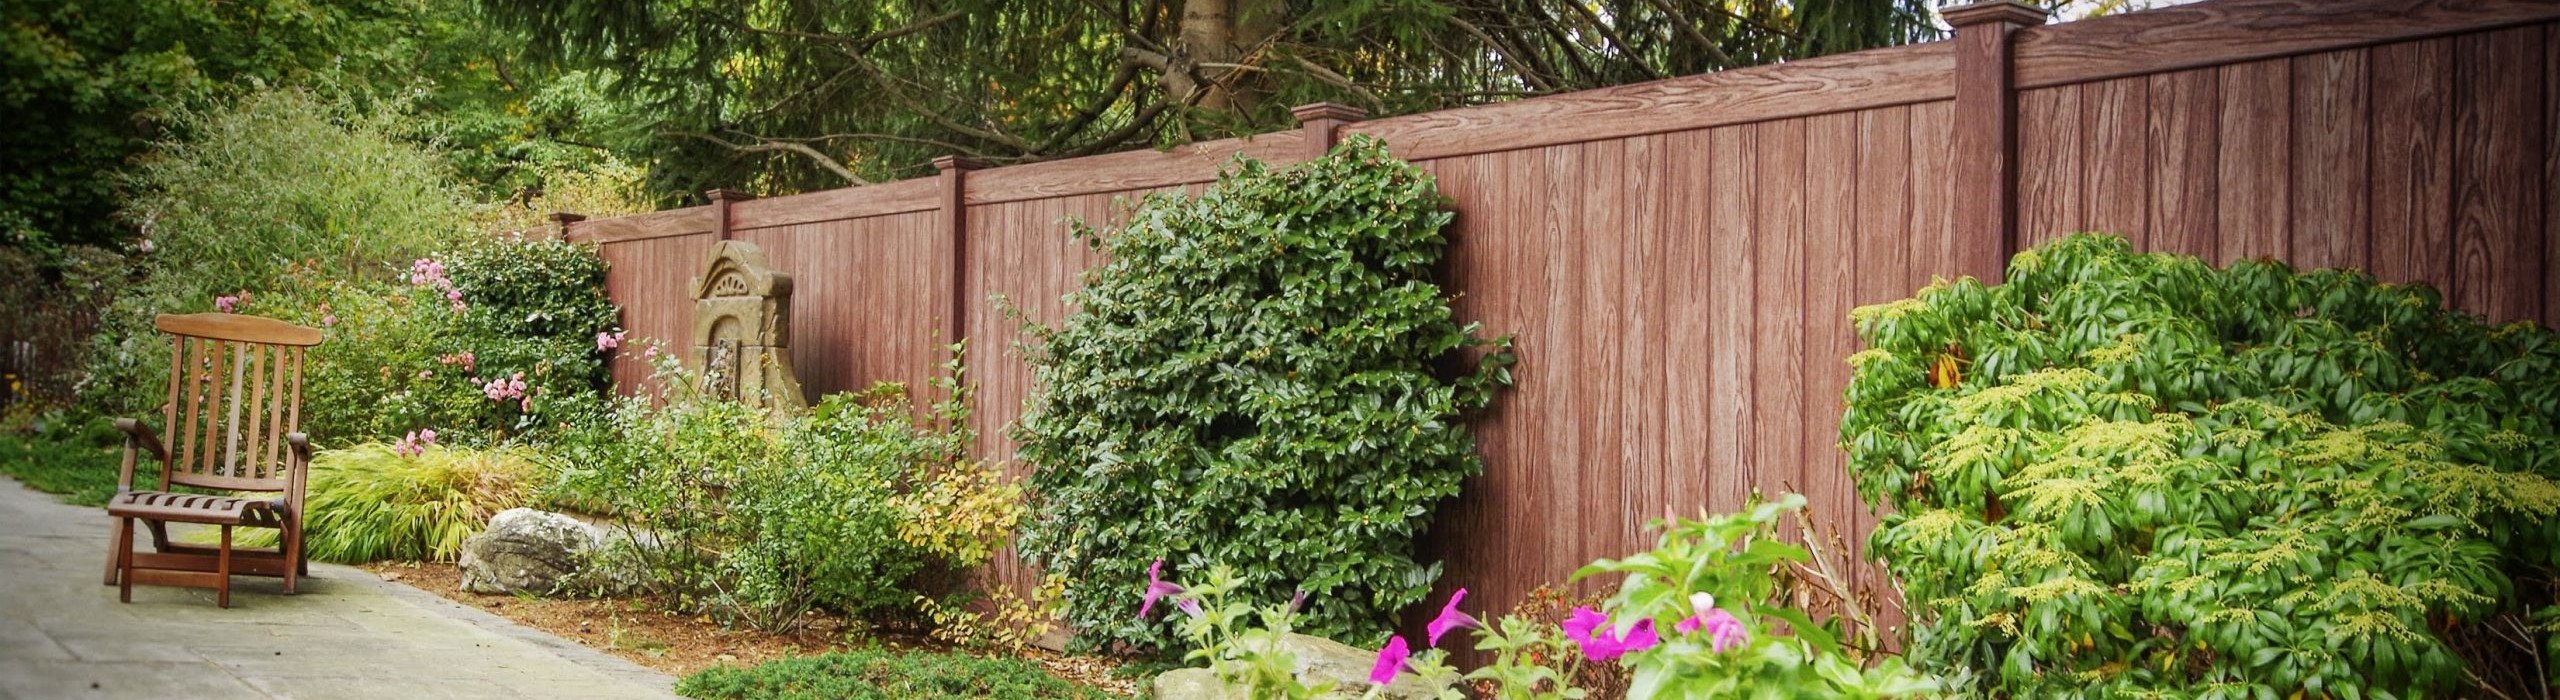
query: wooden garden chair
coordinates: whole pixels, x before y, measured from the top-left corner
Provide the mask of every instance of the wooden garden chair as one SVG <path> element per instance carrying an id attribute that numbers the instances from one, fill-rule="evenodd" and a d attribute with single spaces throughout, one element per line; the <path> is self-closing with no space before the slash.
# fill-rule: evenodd
<path id="1" fill-rule="evenodd" d="M 136 419 L 117 419 L 116 426 L 128 435 L 117 492 L 107 509 L 116 521 L 105 583 L 121 586 L 120 600 L 129 603 L 135 583 L 216 589 L 218 606 L 228 608 L 232 575 L 281 576 L 285 593 L 294 594 L 298 577 L 309 574 L 302 534 L 304 495 L 310 451 L 307 435 L 299 431 L 304 350 L 323 341 L 319 330 L 255 316 L 208 313 L 157 316 L 155 326 L 174 338 L 164 429 L 156 433 Z M 220 528 L 219 546 L 183 545 L 169 540 L 167 523 L 196 523 Z M 279 543 L 275 548 L 234 548 L 233 529 L 240 527 L 276 529 Z M 157 490 L 132 490 L 138 457 L 146 454 L 161 466 Z M 134 552 L 134 525 L 140 520 L 151 532 L 152 552 Z M 176 485 L 231 494 L 173 492 Z M 271 492 L 274 498 L 258 498 L 242 492 Z"/>

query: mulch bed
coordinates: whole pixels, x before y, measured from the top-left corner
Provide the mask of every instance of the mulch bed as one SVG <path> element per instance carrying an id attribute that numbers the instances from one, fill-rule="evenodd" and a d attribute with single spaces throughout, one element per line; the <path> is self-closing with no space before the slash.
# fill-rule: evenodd
<path id="1" fill-rule="evenodd" d="M 381 577 L 453 600 L 615 655 L 651 669 L 681 677 L 718 665 L 749 666 L 789 656 L 819 654 L 855 646 L 952 652 L 952 646 L 921 636 L 862 629 L 860 625 L 833 614 L 820 615 L 792 636 L 725 628 L 708 617 L 673 614 L 646 599 L 559 599 L 472 593 L 461 589 L 459 569 L 451 563 L 387 562 L 361 566 Z M 1120 663 L 1104 657 L 1066 655 L 1032 648 L 1019 655 L 1066 679 L 1125 696 L 1138 692 L 1139 680 L 1111 675 Z"/>

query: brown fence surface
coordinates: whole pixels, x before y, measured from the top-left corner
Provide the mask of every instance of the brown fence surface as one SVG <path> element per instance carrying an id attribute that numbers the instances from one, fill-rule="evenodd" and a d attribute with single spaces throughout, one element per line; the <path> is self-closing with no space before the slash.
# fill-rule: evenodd
<path id="1" fill-rule="evenodd" d="M 1446 286 L 1460 293 L 1459 314 L 1518 340 L 1517 386 L 1472 424 L 1488 467 L 1435 526 L 1429 548 L 1449 565 L 1442 586 L 1467 585 L 1494 611 L 1597 557 L 1622 555 L 1648 541 L 1640 526 L 1668 507 L 1734 509 L 1750 489 L 1806 492 L 1820 527 L 1848 533 L 1856 550 L 1877 518 L 1856 499 L 1837 439 L 1855 306 L 1903 297 L 1935 276 L 1994 277 L 2009 252 L 2073 230 L 2120 232 L 2141 246 L 2225 261 L 2254 257 L 2366 269 L 2384 280 L 2430 282 L 2458 307 L 2496 319 L 2560 324 L 2560 3 L 2513 0 L 2217 0 L 2051 27 L 2020 5 L 1975 5 L 1948 11 L 1955 39 L 1494 105 L 1365 121 L 1335 110 L 1303 110 L 1300 131 L 980 171 L 952 161 L 940 177 L 569 224 L 568 236 L 600 242 L 613 267 L 608 285 L 634 335 L 679 341 L 690 311 L 682 290 L 710 243 L 724 236 L 759 243 L 796 281 L 793 360 L 811 394 L 930 379 L 954 336 L 969 340 L 983 455 L 1011 458 L 1004 430 L 1033 394 L 1028 367 L 1007 349 L 1021 334 L 990 299 L 1001 296 L 1036 321 L 1054 322 L 1095 254 L 1070 237 L 1064 220 L 1109 221 L 1117 199 L 1205 183 L 1236 152 L 1279 163 L 1299 161 L 1348 134 L 1372 134 L 1435 175 L 1458 215 Z M 1033 575 L 1007 556 L 993 573 L 1019 587 Z M 628 386 L 645 370 L 626 358 L 615 377 Z"/>

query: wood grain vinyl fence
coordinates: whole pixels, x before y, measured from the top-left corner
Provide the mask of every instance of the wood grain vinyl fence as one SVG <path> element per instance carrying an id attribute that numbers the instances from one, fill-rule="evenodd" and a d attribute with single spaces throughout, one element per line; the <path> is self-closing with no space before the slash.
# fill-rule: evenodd
<path id="1" fill-rule="evenodd" d="M 674 340 L 687 325 L 682 287 L 710 243 L 725 236 L 759 243 L 797 279 L 794 361 L 812 393 L 928 378 L 954 336 L 971 341 L 982 454 L 1010 458 L 1004 431 L 1033 391 L 1027 366 L 1004 350 L 1020 334 L 989 300 L 999 295 L 1046 323 L 1096 256 L 1068 237 L 1063 219 L 1109 220 L 1117 198 L 1209 182 L 1230 154 L 1294 163 L 1351 133 L 1372 134 L 1435 175 L 1458 214 L 1448 277 L 1462 316 L 1519 338 L 1518 386 L 1474 424 L 1488 467 L 1436 526 L 1430 548 L 1449 565 L 1443 585 L 1466 585 L 1497 611 L 1595 557 L 1619 555 L 1645 543 L 1640 524 L 1666 507 L 1733 509 L 1751 489 L 1807 492 L 1820 527 L 1844 532 L 1857 550 L 1876 517 L 1856 501 L 1837 441 L 1854 306 L 1901 298 L 1938 275 L 1996 278 L 2009 252 L 2073 230 L 2121 232 L 2143 246 L 2224 261 L 2269 255 L 2305 266 L 2360 266 L 2387 280 L 2434 283 L 2458 307 L 2499 320 L 2560 320 L 2560 3 L 2513 0 L 2219 0 L 2049 27 L 2032 8 L 1994 2 L 1947 10 L 1954 39 L 1458 110 L 1371 120 L 1329 105 L 1301 109 L 1301 129 L 1177 148 L 981 170 L 946 160 L 940 177 L 759 200 L 717 192 L 714 205 L 563 225 L 568 236 L 600 243 L 613 266 L 609 286 L 636 334 Z M 1021 586 L 1033 575 L 1007 556 L 993 574 Z M 616 380 L 636 383 L 642 368 L 623 363 Z"/>

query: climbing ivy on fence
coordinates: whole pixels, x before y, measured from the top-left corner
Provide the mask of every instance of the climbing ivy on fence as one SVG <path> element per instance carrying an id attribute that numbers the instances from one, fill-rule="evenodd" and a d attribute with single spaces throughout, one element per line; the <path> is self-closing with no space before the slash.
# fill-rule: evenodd
<path id="1" fill-rule="evenodd" d="M 2482 696 L 2476 687 L 2539 688 L 2548 673 L 2556 569 L 2560 569 L 2560 437 L 2560 343 L 2551 331 L 2522 323 L 2495 327 L 2445 309 L 2431 288 L 2378 283 L 2353 270 L 2296 271 L 2274 261 L 2244 261 L 2219 270 L 2190 257 L 2134 253 L 2122 239 L 2082 234 L 2017 255 L 2005 285 L 1940 281 L 1908 299 L 1857 310 L 1856 326 L 1870 349 L 1856 354 L 1843 433 L 1863 496 L 1892 510 L 1872 543 L 1908 589 L 1914 665 L 1950 676 L 1973 697 L 2333 698 Z"/>
<path id="2" fill-rule="evenodd" d="M 1137 617 L 1150 562 L 1164 559 L 1169 575 L 1196 575 L 1222 564 L 1233 568 L 1248 599 L 1283 600 L 1308 592 L 1301 630 L 1358 643 L 1381 642 L 1399 610 L 1423 598 L 1440 568 L 1417 557 L 1416 540 L 1463 480 L 1483 468 L 1460 416 L 1484 406 L 1508 379 L 1509 341 L 1487 340 L 1452 316 L 1449 293 L 1431 279 L 1449 241 L 1442 231 L 1451 218 L 1427 174 L 1387 155 L 1382 143 L 1359 136 L 1319 161 L 1280 170 L 1242 158 L 1200 195 L 1152 194 L 1129 213 L 1128 224 L 1106 234 L 1079 222 L 1076 233 L 1110 257 L 1068 301 L 1077 311 L 1053 328 L 1035 328 L 1031 359 L 1040 393 L 1016 432 L 1035 498 L 1021 548 L 1038 564 L 1066 577 L 1066 616 L 1084 643 L 1171 647 L 1171 623 Z"/>

